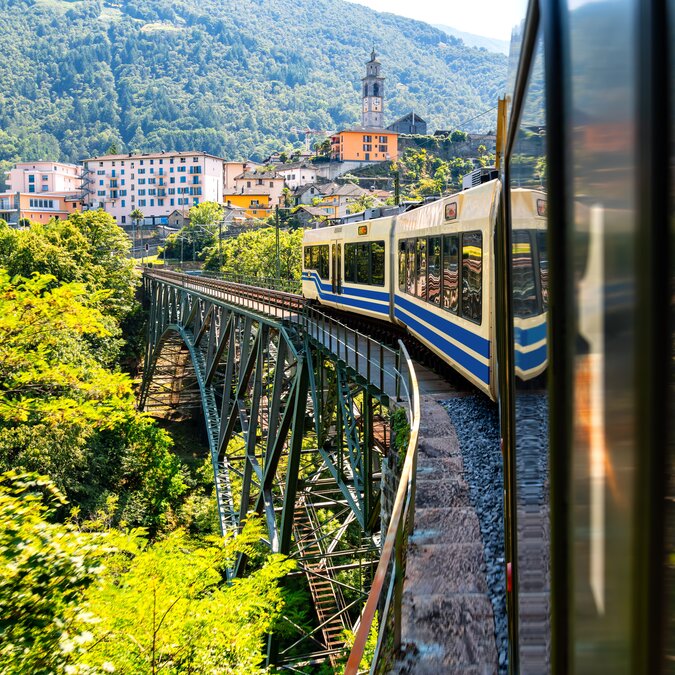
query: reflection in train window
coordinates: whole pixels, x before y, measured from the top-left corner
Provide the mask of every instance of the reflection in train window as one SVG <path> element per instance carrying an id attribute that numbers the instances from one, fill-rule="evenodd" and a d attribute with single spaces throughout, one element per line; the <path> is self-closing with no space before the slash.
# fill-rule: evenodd
<path id="1" fill-rule="evenodd" d="M 537 231 L 537 243 L 539 262 L 542 309 L 542 311 L 546 311 L 548 307 L 548 273 L 549 267 L 547 243 L 547 233 L 544 231 Z"/>
<path id="2" fill-rule="evenodd" d="M 530 232 L 526 230 L 514 230 L 512 234 L 512 258 L 513 308 L 514 316 L 522 318 L 537 315 L 538 307 Z"/>
<path id="3" fill-rule="evenodd" d="M 406 275 L 406 244 L 405 240 L 399 240 L 398 269 L 398 282 L 399 290 L 405 291 Z"/>
<path id="4" fill-rule="evenodd" d="M 371 244 L 371 249 L 370 253 L 371 259 L 371 284 L 382 286 L 384 285 L 385 270 L 385 252 L 384 241 L 373 241 Z"/>
<path id="5" fill-rule="evenodd" d="M 416 239 L 409 239 L 406 241 L 407 245 L 407 278 L 406 291 L 410 294 L 414 294 L 415 286 L 415 251 Z"/>
<path id="6" fill-rule="evenodd" d="M 353 243 L 346 243 L 344 247 L 345 251 L 345 270 L 344 281 L 366 285 L 384 285 L 385 251 L 384 240 L 375 242 Z"/>
<path id="7" fill-rule="evenodd" d="M 426 238 L 420 238 L 417 240 L 416 255 L 417 266 L 416 269 L 416 282 L 415 295 L 421 299 L 426 301 L 426 270 L 427 266 L 426 251 Z"/>
<path id="8" fill-rule="evenodd" d="M 477 323 L 481 323 L 482 313 L 482 233 L 478 232 L 462 234 L 462 299 L 461 304 L 463 317 Z"/>
<path id="9" fill-rule="evenodd" d="M 304 268 L 310 270 L 312 269 L 317 271 L 319 277 L 324 280 L 329 279 L 329 246 L 326 244 L 322 245 L 307 246 L 304 250 Z"/>
<path id="10" fill-rule="evenodd" d="M 366 285 L 370 283 L 370 273 L 369 269 L 370 265 L 370 243 L 355 244 L 356 250 L 356 283 Z"/>
<path id="11" fill-rule="evenodd" d="M 441 237 L 430 237 L 428 241 L 428 301 L 433 304 L 440 305 L 441 289 L 441 278 L 440 274 L 441 262 Z"/>
<path id="12" fill-rule="evenodd" d="M 443 253 L 442 257 L 443 277 L 443 308 L 456 314 L 458 310 L 458 296 L 459 259 L 458 246 L 458 235 L 445 235 L 443 238 Z"/>

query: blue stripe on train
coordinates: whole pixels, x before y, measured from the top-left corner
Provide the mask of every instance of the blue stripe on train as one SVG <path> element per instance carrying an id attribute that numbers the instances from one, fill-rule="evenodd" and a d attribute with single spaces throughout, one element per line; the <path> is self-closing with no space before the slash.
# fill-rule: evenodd
<path id="1" fill-rule="evenodd" d="M 378 300 L 389 303 L 389 294 L 384 291 L 380 291 L 356 288 L 343 284 L 342 289 L 342 295 L 347 295 L 375 300 Z M 323 283 L 315 272 L 302 272 L 302 280 L 313 281 L 320 292 L 326 292 L 332 293 L 332 284 L 329 282 Z"/>
<path id="2" fill-rule="evenodd" d="M 546 338 L 547 330 L 546 320 L 543 319 L 542 323 L 536 326 L 529 328 L 514 327 L 514 342 L 522 347 L 526 347 L 532 345 L 541 340 Z"/>
<path id="3" fill-rule="evenodd" d="M 520 352 L 515 349 L 515 366 L 525 372 L 532 370 L 544 364 L 547 358 L 547 345 L 545 344 L 540 347 L 529 352 Z"/>
<path id="4" fill-rule="evenodd" d="M 307 276 L 303 272 L 303 280 L 309 281 L 313 281 L 317 289 L 319 296 L 322 300 L 326 300 L 348 306 L 366 310 L 383 315 L 384 317 L 388 317 L 389 313 L 389 306 L 378 304 L 364 300 L 343 295 L 338 295 L 322 290 L 324 285 L 318 282 L 316 278 Z M 354 294 L 360 293 L 360 289 L 350 289 L 356 291 Z M 365 294 L 368 292 L 364 292 L 364 297 L 369 297 Z M 329 290 L 331 285 L 326 285 Z M 387 295 L 383 294 L 387 299 Z"/>
<path id="5" fill-rule="evenodd" d="M 438 330 L 466 346 L 482 356 L 486 358 L 490 358 L 490 341 L 444 318 L 442 314 L 444 311 L 439 307 L 436 312 L 431 311 L 412 302 L 406 298 L 396 294 L 395 299 L 395 303 L 400 306 L 409 313 L 414 315 L 428 323 Z"/>
<path id="6" fill-rule="evenodd" d="M 403 310 L 397 306 L 395 309 L 395 316 L 450 358 L 475 376 L 487 385 L 489 384 L 489 366 L 484 364 L 437 333 L 418 321 Z"/>

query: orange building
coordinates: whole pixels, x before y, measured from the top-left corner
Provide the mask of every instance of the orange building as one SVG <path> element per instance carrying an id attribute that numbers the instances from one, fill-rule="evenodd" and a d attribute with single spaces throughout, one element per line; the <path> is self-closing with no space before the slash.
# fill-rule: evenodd
<path id="1" fill-rule="evenodd" d="M 14 193 L 0 193 L 0 218 L 13 225 L 18 225 L 21 220 L 26 219 L 39 223 L 46 223 L 52 218 L 66 219 L 69 215 L 81 209 L 82 204 L 80 195 L 75 194 L 69 195 L 41 193 L 26 193 L 14 192 Z"/>
<path id="2" fill-rule="evenodd" d="M 331 157 L 336 160 L 343 161 L 356 161 L 371 162 L 396 160 L 398 156 L 398 134 L 382 128 L 356 127 L 355 128 L 342 130 L 331 137 Z"/>
<path id="3" fill-rule="evenodd" d="M 227 206 L 239 207 L 245 209 L 244 213 L 251 218 L 258 218 L 262 219 L 268 217 L 272 211 L 270 201 L 270 194 L 266 193 L 255 193 L 249 192 L 245 194 L 239 193 L 226 193 L 222 196 Z"/>

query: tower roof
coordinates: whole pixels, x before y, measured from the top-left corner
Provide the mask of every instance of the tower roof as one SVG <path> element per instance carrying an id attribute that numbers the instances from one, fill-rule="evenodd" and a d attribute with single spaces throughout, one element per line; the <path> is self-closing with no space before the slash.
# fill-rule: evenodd
<path id="1" fill-rule="evenodd" d="M 371 52 L 370 59 L 371 60 L 367 63 L 379 63 L 379 61 L 377 61 L 377 54 L 374 48 L 374 46 Z"/>

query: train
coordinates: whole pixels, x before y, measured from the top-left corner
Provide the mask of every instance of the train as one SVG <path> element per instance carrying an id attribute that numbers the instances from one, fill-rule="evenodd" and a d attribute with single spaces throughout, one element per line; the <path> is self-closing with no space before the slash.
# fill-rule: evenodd
<path id="1" fill-rule="evenodd" d="M 500 179 L 492 179 L 471 188 L 397 214 L 371 220 L 304 231 L 303 239 L 302 290 L 304 297 L 317 304 L 392 323 L 402 327 L 494 401 L 497 397 L 496 364 L 496 316 L 495 299 L 499 280 L 495 274 L 495 236 L 502 186 Z M 546 241 L 546 195 L 542 190 L 521 189 L 513 193 L 512 221 L 514 228 L 514 294 L 516 373 L 521 380 L 529 380 L 543 373 L 547 362 L 546 335 L 548 264 Z"/>

